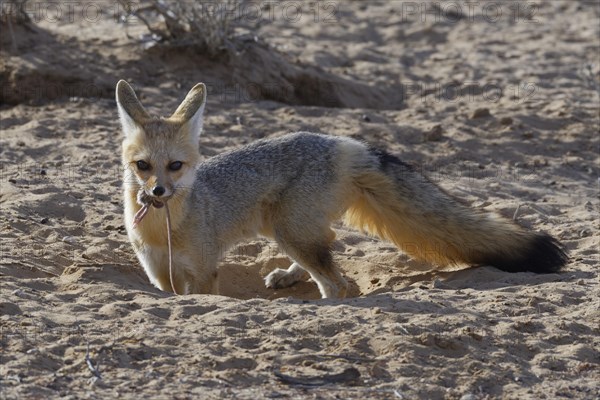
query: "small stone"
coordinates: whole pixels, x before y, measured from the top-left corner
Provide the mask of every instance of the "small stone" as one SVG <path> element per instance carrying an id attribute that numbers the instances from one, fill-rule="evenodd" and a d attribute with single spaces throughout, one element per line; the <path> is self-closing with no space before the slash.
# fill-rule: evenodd
<path id="1" fill-rule="evenodd" d="M 17 182 L 14 178 L 9 178 L 8 182 L 14 184 L 18 183 Z"/>
<path id="2" fill-rule="evenodd" d="M 289 319 L 289 315 L 283 311 L 281 310 L 276 314 L 275 318 L 279 320 L 285 320 Z"/>
<path id="3" fill-rule="evenodd" d="M 425 133 L 424 137 L 426 141 L 439 141 L 443 138 L 442 134 L 443 130 L 442 126 L 438 124 L 433 127 L 427 132 Z"/>
<path id="4" fill-rule="evenodd" d="M 459 399 L 462 400 L 476 400 L 476 398 L 474 394 L 468 393 L 469 394 L 465 394 Z"/>
<path id="5" fill-rule="evenodd" d="M 377 284 L 380 280 L 379 278 L 374 278 L 370 280 L 370 283 L 373 284 Z"/>
<path id="6" fill-rule="evenodd" d="M 371 120 L 369 116 L 365 114 L 364 113 L 361 117 L 361 119 L 365 122 L 371 122 Z"/>
<path id="7" fill-rule="evenodd" d="M 432 287 L 434 288 L 443 289 L 448 287 L 447 285 L 443 283 L 440 279 L 434 279 L 433 284 L 432 282 Z"/>
<path id="8" fill-rule="evenodd" d="M 47 218 L 42 218 L 40 221 L 41 224 L 47 224 L 49 221 L 49 219 Z"/>
<path id="9" fill-rule="evenodd" d="M 501 118 L 500 121 L 499 121 L 501 125 L 509 126 L 512 125 L 513 121 L 514 120 L 510 117 L 505 117 Z"/>
<path id="10" fill-rule="evenodd" d="M 64 237 L 63 237 L 62 241 L 67 243 L 74 244 L 78 241 L 72 236 L 66 236 Z"/>
<path id="11" fill-rule="evenodd" d="M 491 116 L 489 109 L 485 108 L 478 108 L 480 109 L 476 109 L 472 115 L 471 119 L 485 118 Z"/>
<path id="12" fill-rule="evenodd" d="M 531 132 L 523 132 L 522 135 L 523 138 L 528 139 L 532 139 L 534 136 L 535 135 Z"/>
<path id="13" fill-rule="evenodd" d="M 591 235 L 591 233 L 588 229 L 584 229 L 580 231 L 579 236 L 582 238 L 587 237 Z"/>

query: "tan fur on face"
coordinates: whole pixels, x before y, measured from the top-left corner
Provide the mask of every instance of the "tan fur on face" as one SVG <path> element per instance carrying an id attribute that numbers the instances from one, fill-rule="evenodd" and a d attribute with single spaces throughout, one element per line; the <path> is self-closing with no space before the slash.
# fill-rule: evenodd
<path id="1" fill-rule="evenodd" d="M 125 139 L 123 143 L 123 162 L 133 173 L 142 187 L 148 191 L 156 185 L 162 185 L 170 191 L 176 188 L 176 183 L 189 169 L 194 167 L 199 161 L 199 154 L 196 146 L 180 123 L 176 123 L 166 119 L 155 119 L 141 126 L 140 132 Z M 138 169 L 135 163 L 141 159 L 151 166 L 151 170 L 143 171 Z M 184 164 L 179 171 L 170 171 L 168 165 L 175 161 L 180 161 Z"/>
<path id="2" fill-rule="evenodd" d="M 140 126 L 139 132 L 125 138 L 123 144 L 123 160 L 135 182 L 125 186 L 126 201 L 130 206 L 134 215 L 141 207 L 137 202 L 138 191 L 142 188 L 148 193 L 157 185 L 165 187 L 172 196 L 168 201 L 173 225 L 173 247 L 177 248 L 181 241 L 177 232 L 177 228 L 182 220 L 182 212 L 185 208 L 182 203 L 190 189 L 189 184 L 180 182 L 185 174 L 193 174 L 195 167 L 199 160 L 199 152 L 186 130 L 182 128 L 182 123 L 160 118 L 151 120 Z M 144 243 L 157 246 L 166 246 L 166 216 L 164 208 L 158 209 L 151 207 L 149 213 L 141 222 L 136 229 L 136 234 Z M 176 160 L 183 163 L 181 169 L 177 171 L 170 171 L 168 165 Z M 136 164 L 141 159 L 151 166 L 150 170 L 145 171 L 139 170 Z M 125 217 L 132 219 L 132 215 Z"/>

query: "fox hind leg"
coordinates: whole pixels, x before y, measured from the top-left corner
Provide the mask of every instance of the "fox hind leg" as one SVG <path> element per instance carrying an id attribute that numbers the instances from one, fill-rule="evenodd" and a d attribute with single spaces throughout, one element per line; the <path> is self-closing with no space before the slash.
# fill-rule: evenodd
<path id="1" fill-rule="evenodd" d="M 318 240 L 318 236 L 310 242 L 294 240 L 292 235 L 286 235 L 286 232 L 276 232 L 276 239 L 279 244 L 291 257 L 299 267 L 307 271 L 318 286 L 323 298 L 341 298 L 345 297 L 348 284 L 335 264 L 330 247 L 330 240 L 331 236 L 329 230 L 322 236 L 322 240 Z M 296 268 L 294 268 L 294 273 L 296 273 Z"/>
<path id="2" fill-rule="evenodd" d="M 288 269 L 284 269 L 278 268 L 274 270 L 265 277 L 265 283 L 266 287 L 275 289 L 279 289 L 289 287 L 300 281 L 307 280 L 309 276 L 308 272 L 299 264 L 295 261 Z"/>

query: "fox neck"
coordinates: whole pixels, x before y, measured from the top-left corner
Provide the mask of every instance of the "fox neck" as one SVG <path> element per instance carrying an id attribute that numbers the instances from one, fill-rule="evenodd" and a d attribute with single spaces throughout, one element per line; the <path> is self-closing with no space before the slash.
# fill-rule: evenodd
<path id="1" fill-rule="evenodd" d="M 167 246 L 167 238 L 166 207 L 159 209 L 151 206 L 147 214 L 139 223 L 136 228 L 133 228 L 133 222 L 135 214 L 141 209 L 141 205 L 137 203 L 137 191 L 125 189 L 125 224 L 131 237 L 133 236 L 140 241 L 146 244 L 154 246 Z M 172 233 L 173 247 L 177 247 L 181 237 L 178 233 L 184 221 L 186 210 L 185 204 L 188 196 L 189 189 L 180 189 L 178 195 L 168 201 Z"/>

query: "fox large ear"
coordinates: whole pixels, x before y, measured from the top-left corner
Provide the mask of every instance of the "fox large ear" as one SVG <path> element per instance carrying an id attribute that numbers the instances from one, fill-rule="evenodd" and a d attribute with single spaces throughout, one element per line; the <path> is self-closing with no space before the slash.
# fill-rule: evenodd
<path id="1" fill-rule="evenodd" d="M 119 115 L 123 130 L 126 136 L 137 129 L 146 120 L 150 118 L 150 117 L 138 99 L 135 93 L 129 84 L 125 80 L 120 80 L 116 86 L 116 99 Z"/>
<path id="2" fill-rule="evenodd" d="M 185 98 L 170 118 L 179 122 L 182 123 L 182 129 L 186 130 L 194 142 L 198 141 L 202 129 L 203 121 L 203 113 L 206 100 L 206 86 L 202 83 L 198 83 L 189 91 Z"/>

